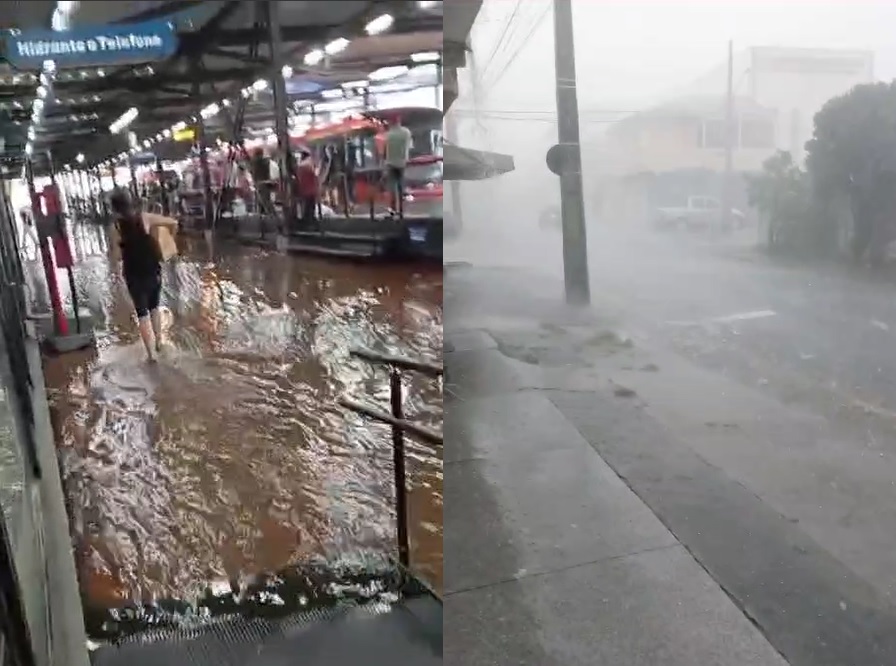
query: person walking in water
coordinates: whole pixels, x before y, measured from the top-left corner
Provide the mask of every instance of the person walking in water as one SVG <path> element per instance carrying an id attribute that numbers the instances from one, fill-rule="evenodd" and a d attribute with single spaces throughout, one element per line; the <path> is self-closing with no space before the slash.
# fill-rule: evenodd
<path id="1" fill-rule="evenodd" d="M 119 188 L 110 195 L 110 203 L 120 240 L 122 271 L 138 320 L 139 333 L 150 361 L 154 361 L 162 345 L 161 319 L 159 311 L 162 283 L 161 275 L 162 251 L 143 215 L 135 208 L 127 191 Z"/>

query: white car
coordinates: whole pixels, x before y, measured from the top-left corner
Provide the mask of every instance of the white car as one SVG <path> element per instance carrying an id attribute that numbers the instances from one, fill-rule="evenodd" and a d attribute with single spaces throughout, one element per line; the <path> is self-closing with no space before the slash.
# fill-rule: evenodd
<path id="1" fill-rule="evenodd" d="M 694 231 L 705 230 L 720 224 L 722 220 L 722 207 L 718 199 L 708 196 L 689 196 L 686 207 L 670 207 L 658 208 L 655 224 L 659 230 L 671 230 L 686 229 Z M 744 227 L 747 219 L 744 213 L 735 208 L 731 208 L 731 221 L 733 228 L 738 229 Z"/>

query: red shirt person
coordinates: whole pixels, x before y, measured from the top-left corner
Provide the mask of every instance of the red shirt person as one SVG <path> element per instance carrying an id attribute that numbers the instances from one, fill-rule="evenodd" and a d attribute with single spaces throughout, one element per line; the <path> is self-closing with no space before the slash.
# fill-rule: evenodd
<path id="1" fill-rule="evenodd" d="M 318 195 L 319 183 L 314 163 L 308 151 L 302 151 L 295 175 L 298 194 L 302 210 L 302 222 L 306 224 L 313 222 Z"/>

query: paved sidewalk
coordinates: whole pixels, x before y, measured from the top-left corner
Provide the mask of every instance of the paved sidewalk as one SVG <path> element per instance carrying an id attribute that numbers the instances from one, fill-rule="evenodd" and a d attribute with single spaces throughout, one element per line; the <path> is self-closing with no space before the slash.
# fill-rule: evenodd
<path id="1" fill-rule="evenodd" d="M 565 309 L 547 285 L 543 290 L 537 281 L 527 286 L 525 299 L 490 300 L 477 289 L 477 277 L 462 266 L 446 269 L 447 445 L 445 455 L 446 664 L 489 666 L 657 666 L 780 666 L 787 663 L 686 549 L 608 465 L 559 407 L 565 395 L 602 413 L 612 412 L 619 390 L 570 370 L 579 362 L 576 347 L 626 348 L 630 343 L 611 324 Z M 566 349 L 548 343 L 561 325 L 582 338 Z M 563 374 L 576 376 L 575 383 L 564 381 Z"/>

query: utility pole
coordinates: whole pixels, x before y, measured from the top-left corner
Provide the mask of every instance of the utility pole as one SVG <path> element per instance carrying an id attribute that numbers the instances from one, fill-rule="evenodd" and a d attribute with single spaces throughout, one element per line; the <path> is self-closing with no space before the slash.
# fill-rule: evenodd
<path id="1" fill-rule="evenodd" d="M 559 171 L 560 183 L 565 293 L 567 303 L 578 305 L 590 305 L 590 286 L 582 178 L 573 27 L 571 0 L 553 0 L 555 66 L 558 139 L 562 157 L 562 167 Z"/>
<path id="2" fill-rule="evenodd" d="M 720 222 L 723 230 L 731 229 L 731 215 L 733 192 L 733 157 L 736 134 L 734 106 L 733 67 L 733 41 L 729 39 L 728 48 L 727 83 L 725 114 L 725 159 L 721 203 L 721 218 Z"/>
<path id="3" fill-rule="evenodd" d="M 461 190 L 461 182 L 454 180 L 449 180 L 448 186 L 451 208 L 452 221 L 450 232 L 454 234 L 459 234 L 463 228 L 463 212 Z M 444 137 L 450 144 L 457 144 L 458 140 L 457 133 L 457 120 L 455 115 L 447 112 L 444 116 Z"/>

